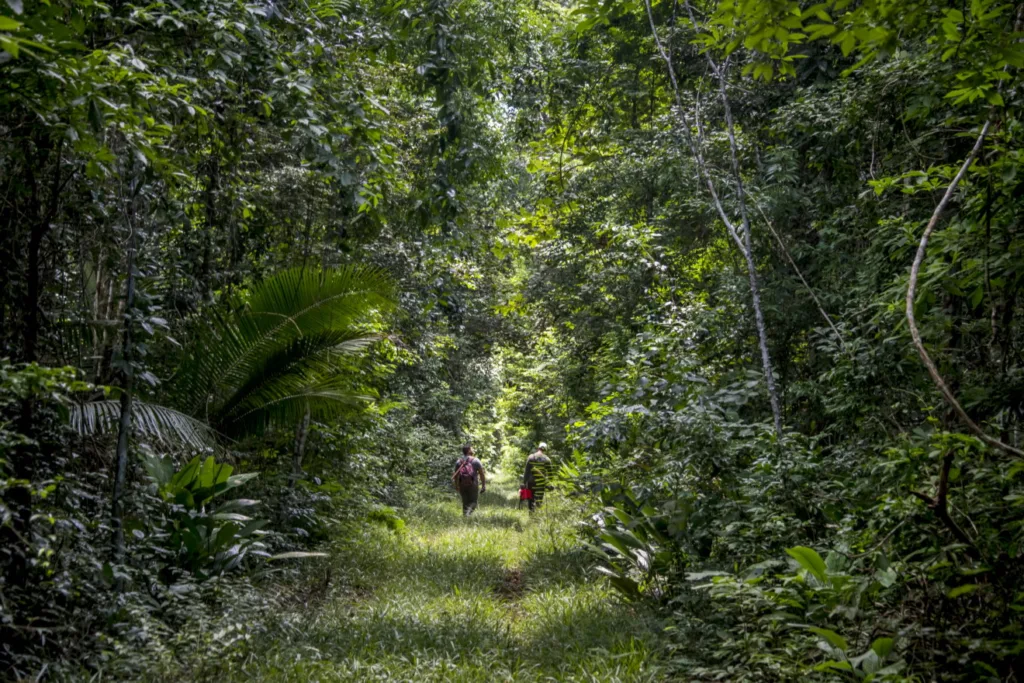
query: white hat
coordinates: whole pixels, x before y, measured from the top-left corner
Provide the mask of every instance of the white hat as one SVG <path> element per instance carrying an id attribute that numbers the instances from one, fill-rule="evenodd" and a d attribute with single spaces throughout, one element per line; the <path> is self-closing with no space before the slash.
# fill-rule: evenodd
<path id="1" fill-rule="evenodd" d="M 540 450 L 544 450 L 548 447 L 546 443 L 544 442 L 540 442 L 539 446 L 538 444 L 538 449 Z"/>

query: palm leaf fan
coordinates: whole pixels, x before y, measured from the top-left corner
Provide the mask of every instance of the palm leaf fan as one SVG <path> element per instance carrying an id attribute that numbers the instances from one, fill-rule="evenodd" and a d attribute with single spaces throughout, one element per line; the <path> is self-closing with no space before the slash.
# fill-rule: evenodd
<path id="1" fill-rule="evenodd" d="M 339 369 L 337 358 L 363 350 L 378 337 L 366 332 L 379 315 L 396 307 L 396 293 L 393 285 L 382 269 L 353 265 L 324 271 L 304 269 L 285 270 L 252 287 L 247 297 L 234 297 L 229 314 L 213 315 L 192 342 L 170 386 L 170 403 L 179 409 L 134 400 L 132 414 L 136 430 L 149 437 L 194 448 L 212 445 L 217 431 L 240 436 L 278 424 L 294 424 L 307 411 L 317 419 L 326 419 L 370 398 L 351 389 L 351 381 Z M 115 431 L 120 409 L 117 401 L 101 401 L 78 406 L 72 412 L 72 426 L 81 434 Z"/>
<path id="2" fill-rule="evenodd" d="M 214 319 L 181 369 L 176 388 L 180 404 L 195 415 L 209 404 L 228 403 L 236 392 L 250 383 L 266 364 L 267 358 L 276 355 L 296 340 L 326 332 L 350 332 L 377 313 L 392 309 L 396 305 L 393 285 L 382 270 L 360 266 L 346 266 L 328 271 L 293 269 L 284 271 L 253 287 L 248 298 L 237 298 L 232 302 L 235 314 Z"/>

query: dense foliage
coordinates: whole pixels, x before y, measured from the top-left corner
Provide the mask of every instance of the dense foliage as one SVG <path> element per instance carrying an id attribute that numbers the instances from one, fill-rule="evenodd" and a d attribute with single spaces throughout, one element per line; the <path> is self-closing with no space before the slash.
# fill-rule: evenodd
<path id="1" fill-rule="evenodd" d="M 399 528 L 394 509 L 445 486 L 458 446 L 469 439 L 486 463 L 514 473 L 537 440 L 550 443 L 565 488 L 591 516 L 580 541 L 624 600 L 653 604 L 666 620 L 672 668 L 695 680 L 1017 680 L 1024 641 L 1024 538 L 1022 248 L 1024 4 L 1016 2 L 671 0 L 302 2 L 8 0 L 0 4 L 0 400 L 0 665 L 4 677 L 204 676 L 212 658 L 232 659 L 290 608 L 289 597 L 333 580 L 315 553 L 354 538 L 374 519 Z"/>

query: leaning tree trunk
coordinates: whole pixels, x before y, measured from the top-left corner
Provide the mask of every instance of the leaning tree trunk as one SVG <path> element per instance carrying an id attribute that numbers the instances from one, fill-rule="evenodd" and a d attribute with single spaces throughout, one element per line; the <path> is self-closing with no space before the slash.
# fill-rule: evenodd
<path id="1" fill-rule="evenodd" d="M 926 226 L 911 267 L 905 303 L 905 313 L 914 346 L 933 381 L 954 412 L 967 427 L 982 441 L 988 445 L 1018 457 L 1024 457 L 1024 451 L 989 435 L 984 429 L 969 416 L 956 397 L 954 392 L 942 376 L 924 345 L 916 320 L 914 307 L 919 274 L 925 259 L 929 240 L 959 184 L 979 154 L 993 121 L 989 119 L 984 124 L 971 151 L 950 183 Z"/>

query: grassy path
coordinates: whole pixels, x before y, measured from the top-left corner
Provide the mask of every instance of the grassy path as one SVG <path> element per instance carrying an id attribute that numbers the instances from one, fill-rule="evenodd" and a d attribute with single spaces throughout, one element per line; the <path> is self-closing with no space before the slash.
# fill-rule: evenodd
<path id="1" fill-rule="evenodd" d="M 254 678 L 286 680 L 400 681 L 663 681 L 651 654 L 658 635 L 651 616 L 640 609 L 622 604 L 586 572 L 589 562 L 573 534 L 574 512 L 554 496 L 545 510 L 532 518 L 516 508 L 517 490 L 512 481 L 497 480 L 482 497 L 479 511 L 466 520 L 454 495 L 414 506 L 404 512 L 407 528 L 399 535 L 380 528 L 348 543 L 336 560 L 350 588 L 333 596 L 285 642 L 278 642 L 244 667 Z"/>

